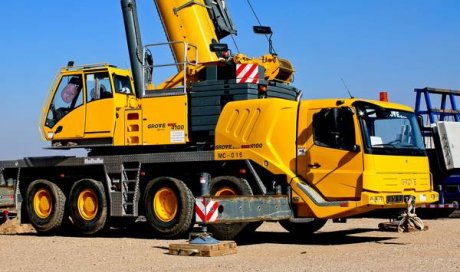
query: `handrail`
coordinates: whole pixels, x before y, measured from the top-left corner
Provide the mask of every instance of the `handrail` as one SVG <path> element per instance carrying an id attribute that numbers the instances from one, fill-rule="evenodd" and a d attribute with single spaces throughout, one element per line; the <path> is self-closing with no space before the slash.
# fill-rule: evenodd
<path id="1" fill-rule="evenodd" d="M 143 51 L 143 75 L 144 76 L 147 69 L 151 69 L 153 74 L 153 68 L 165 67 L 176 66 L 176 67 L 183 66 L 183 71 L 184 75 L 183 82 L 184 93 L 186 93 L 187 77 L 187 67 L 188 65 L 192 66 L 196 66 L 199 62 L 198 61 L 198 49 L 195 45 L 187 43 L 184 41 L 171 41 L 173 42 L 168 42 L 148 44 L 144 46 Z M 152 47 L 158 47 L 168 45 L 171 47 L 176 44 L 183 44 L 184 48 L 184 62 L 178 62 L 162 64 L 147 65 L 145 56 L 150 50 L 147 48 Z M 188 61 L 188 55 L 187 53 L 190 48 L 195 48 L 195 61 Z"/>

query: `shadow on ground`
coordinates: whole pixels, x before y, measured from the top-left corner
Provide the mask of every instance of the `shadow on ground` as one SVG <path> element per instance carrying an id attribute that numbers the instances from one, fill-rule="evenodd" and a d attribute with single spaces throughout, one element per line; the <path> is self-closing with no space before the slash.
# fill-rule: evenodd
<path id="1" fill-rule="evenodd" d="M 371 228 L 359 228 L 355 229 L 326 232 L 319 232 L 304 236 L 296 236 L 286 232 L 277 232 L 259 231 L 240 237 L 235 240 L 239 246 L 243 246 L 261 244 L 288 244 L 311 245 L 335 245 L 354 244 L 374 242 L 379 243 L 386 243 L 398 244 L 388 241 L 396 238 L 393 236 L 381 236 L 373 235 L 371 233 L 379 230 Z M 72 237 L 78 237 L 84 239 L 122 238 L 145 239 L 159 239 L 147 226 L 142 225 L 131 228 L 108 229 L 96 236 L 84 236 L 70 230 L 53 233 L 45 234 L 30 233 L 16 234 L 23 236 L 42 236 L 49 237 L 53 236 Z M 160 238 L 163 240 L 169 240 L 172 242 L 183 242 L 188 239 L 188 236 L 178 237 L 180 238 L 168 239 Z M 192 231 L 196 232 L 199 230 L 195 229 Z"/>
<path id="2" fill-rule="evenodd" d="M 313 245 L 332 245 L 353 244 L 375 242 L 384 242 L 395 238 L 396 237 L 386 236 L 387 237 L 369 235 L 365 236 L 362 235 L 358 236 L 353 235 L 373 232 L 378 230 L 374 229 L 359 228 L 359 229 L 344 230 L 328 232 L 320 232 L 309 235 L 303 237 L 295 236 L 287 232 L 268 232 L 258 231 L 246 237 L 239 237 L 236 241 L 239 246 L 267 243 L 278 244 L 290 244 Z"/>

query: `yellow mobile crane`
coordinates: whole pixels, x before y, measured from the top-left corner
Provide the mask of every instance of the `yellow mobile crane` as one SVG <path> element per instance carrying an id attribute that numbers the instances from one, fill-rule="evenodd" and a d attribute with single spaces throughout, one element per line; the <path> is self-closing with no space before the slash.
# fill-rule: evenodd
<path id="1" fill-rule="evenodd" d="M 53 149 L 88 148 L 87 157 L 44 157 L 0 162 L 1 176 L 16 181 L 16 194 L 23 197 L 17 208 L 23 222 L 30 222 L 40 232 L 48 232 L 59 228 L 67 221 L 83 234 L 94 234 L 114 222 L 127 224 L 145 218 L 160 236 L 171 237 L 187 232 L 196 220 L 209 222 L 211 231 L 219 238 L 229 239 L 244 230 L 251 231 L 264 221 L 278 221 L 289 231 L 306 235 L 321 228 L 328 219 L 344 218 L 377 209 L 404 208 L 408 198 L 414 198 L 419 205 L 438 201 L 438 194 L 433 191 L 428 162 L 415 116 L 411 108 L 393 103 L 355 99 L 300 100 L 301 92 L 291 85 L 293 69 L 289 61 L 278 58 L 273 52 L 259 58 L 249 58 L 243 55 L 231 56 L 220 39 L 235 31 L 223 0 L 155 0 L 179 72 L 155 87 L 150 81 L 157 68 L 147 46 L 142 45 L 134 0 L 121 0 L 132 72 L 106 64 L 75 66 L 71 62 L 59 72 L 43 110 L 40 127 L 43 137 L 52 143 Z M 197 201 L 197 213 L 195 217 L 195 198 L 200 196 L 200 181 L 212 175 L 209 186 L 210 196 Z M 269 27 L 256 27 L 255 31 L 270 34 Z M 213 202 L 211 210 L 205 208 Z"/>
<path id="2" fill-rule="evenodd" d="M 151 146 L 194 143 L 201 138 L 200 133 L 212 134 L 221 108 L 228 101 L 248 97 L 256 97 L 267 95 L 260 90 L 265 90 L 283 98 L 294 99 L 299 96 L 298 90 L 286 84 L 292 81 L 292 66 L 287 60 L 281 59 L 273 54 L 268 54 L 258 59 L 252 59 L 240 54 L 224 59 L 225 50 L 217 53 L 212 51 L 213 47 L 219 48 L 219 40 L 229 34 L 236 32 L 228 14 L 223 1 L 155 1 L 171 47 L 178 73 L 157 86 L 151 83 L 154 66 L 150 50 L 154 45 L 143 46 L 138 25 L 135 1 L 123 2 L 123 11 L 132 69 L 134 86 L 131 88 L 131 77 L 129 71 L 121 70 L 109 65 L 89 65 L 81 67 L 68 66 L 62 69 L 59 78 L 60 82 L 44 108 L 41 127 L 42 134 L 45 139 L 52 141 L 54 147 L 61 148 L 86 147 L 100 150 L 110 146 Z M 219 98 L 225 101 L 203 104 L 206 99 L 197 97 L 215 97 L 216 95 L 206 90 L 212 88 L 227 93 Z M 241 78 L 233 88 L 228 85 L 236 82 L 237 64 L 242 65 L 240 75 L 249 74 L 250 78 Z M 243 83 L 257 81 L 258 85 L 249 86 L 250 91 L 241 92 Z M 251 73 L 242 67 L 249 67 L 255 70 Z"/>

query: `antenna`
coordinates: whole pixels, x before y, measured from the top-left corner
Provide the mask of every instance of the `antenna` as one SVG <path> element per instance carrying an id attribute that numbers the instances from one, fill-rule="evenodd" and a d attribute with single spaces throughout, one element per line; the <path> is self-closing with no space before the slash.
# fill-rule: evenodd
<path id="1" fill-rule="evenodd" d="M 342 77 L 341 80 L 344 86 L 348 93 L 348 94 L 352 100 L 354 98 L 351 93 L 344 80 L 343 79 Z"/>

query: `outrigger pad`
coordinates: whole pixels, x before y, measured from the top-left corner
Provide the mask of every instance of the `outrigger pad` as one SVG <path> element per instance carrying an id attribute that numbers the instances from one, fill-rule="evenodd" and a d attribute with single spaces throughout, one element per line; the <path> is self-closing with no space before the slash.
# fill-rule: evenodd
<path id="1" fill-rule="evenodd" d="M 406 205 L 406 210 L 404 211 L 395 219 L 385 223 L 380 223 L 378 226 L 380 230 L 387 231 L 393 231 L 397 230 L 399 232 L 411 232 L 419 230 L 421 231 L 428 230 L 428 226 L 426 226 L 423 222 L 415 213 L 415 198 L 411 196 L 405 199 Z"/>
<path id="2" fill-rule="evenodd" d="M 233 241 L 224 241 L 217 244 L 191 244 L 187 243 L 181 244 L 169 244 L 169 255 L 190 256 L 197 256 L 206 257 L 221 256 L 233 254 L 237 254 L 236 243 Z"/>

